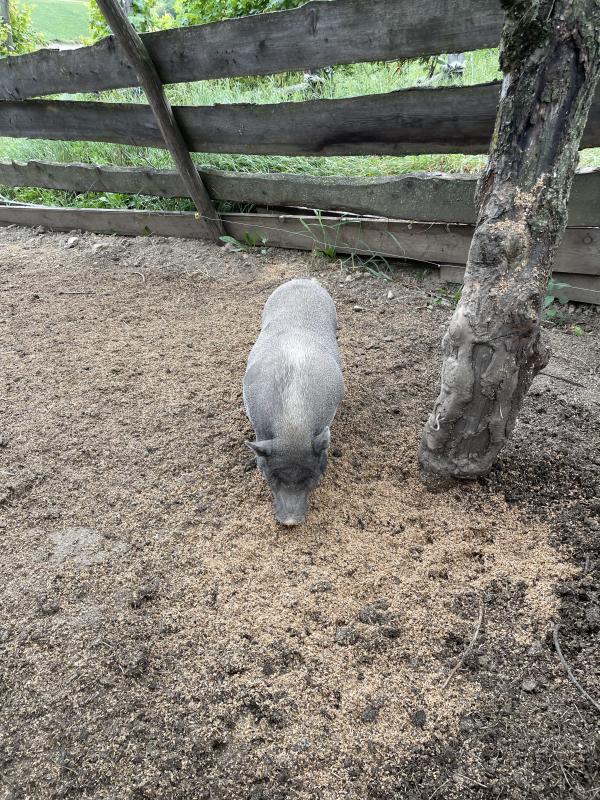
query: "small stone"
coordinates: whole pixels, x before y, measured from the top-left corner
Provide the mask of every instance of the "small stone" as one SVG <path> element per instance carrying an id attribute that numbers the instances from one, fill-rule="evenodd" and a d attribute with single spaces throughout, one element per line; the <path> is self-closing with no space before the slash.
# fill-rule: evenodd
<path id="1" fill-rule="evenodd" d="M 523 690 L 529 693 L 534 692 L 537 687 L 537 681 L 532 678 L 527 678 L 522 682 L 521 687 Z"/>
<path id="2" fill-rule="evenodd" d="M 312 742 L 308 739 L 300 739 L 300 740 L 291 745 L 291 750 L 297 752 L 302 752 L 308 750 L 312 747 Z"/>
<path id="3" fill-rule="evenodd" d="M 361 715 L 361 720 L 364 722 L 372 722 L 376 721 L 379 715 L 379 708 L 374 705 L 368 705 L 364 710 Z"/>
<path id="4" fill-rule="evenodd" d="M 336 643 L 342 646 L 350 646 L 355 644 L 358 639 L 357 634 L 351 626 L 338 626 L 336 630 L 335 637 Z"/>
<path id="5" fill-rule="evenodd" d="M 60 609 L 60 605 L 55 599 L 44 594 L 39 594 L 36 599 L 38 610 L 43 616 L 50 616 L 56 614 Z"/>
<path id="6" fill-rule="evenodd" d="M 273 709 L 268 713 L 267 717 L 267 721 L 274 727 L 283 727 L 286 722 L 285 714 L 279 709 Z"/>
<path id="7" fill-rule="evenodd" d="M 373 607 L 385 611 L 390 608 L 390 601 L 385 598 L 379 598 L 373 602 Z"/>
<path id="8" fill-rule="evenodd" d="M 365 605 L 359 612 L 358 619 L 364 624 L 380 624 L 385 618 L 381 611 L 377 609 L 372 605 Z"/>
<path id="9" fill-rule="evenodd" d="M 123 672 L 128 677 L 140 677 L 147 670 L 149 662 L 147 647 L 142 647 L 127 651 L 121 654 L 119 661 L 119 665 Z"/>
<path id="10" fill-rule="evenodd" d="M 444 580 L 448 579 L 448 569 L 444 567 L 433 567 L 429 569 L 428 574 L 429 577 L 434 578 L 444 579 Z"/>
<path id="11" fill-rule="evenodd" d="M 541 655 L 544 651 L 543 643 L 539 641 L 535 641 L 530 647 L 528 651 L 529 655 L 536 656 Z"/>
<path id="12" fill-rule="evenodd" d="M 390 300 L 394 299 L 395 295 L 394 294 L 390 289 L 387 293 L 387 299 Z"/>
<path id="13" fill-rule="evenodd" d="M 349 777 L 353 778 L 357 778 L 362 774 L 363 770 L 362 762 L 353 760 L 353 759 L 348 757 L 344 759 L 343 764 L 344 768 L 347 769 Z"/>
<path id="14" fill-rule="evenodd" d="M 80 239 L 76 236 L 72 236 L 67 240 L 66 247 L 68 248 L 72 248 L 76 247 L 79 243 Z"/>
<path id="15" fill-rule="evenodd" d="M 591 605 L 586 611 L 585 615 L 587 623 L 593 628 L 597 628 L 600 627 L 600 606 Z"/>
<path id="16" fill-rule="evenodd" d="M 155 579 L 139 587 L 134 593 L 130 602 L 131 608 L 138 609 L 145 603 L 153 599 L 157 595 L 159 588 L 159 581 Z"/>
<path id="17" fill-rule="evenodd" d="M 355 305 L 352 309 L 356 312 L 361 312 L 365 309 L 363 307 L 359 305 Z"/>
<path id="18" fill-rule="evenodd" d="M 473 721 L 470 717 L 466 716 L 461 718 L 459 722 L 459 731 L 464 735 L 468 735 L 472 733 L 475 728 Z"/>
<path id="19" fill-rule="evenodd" d="M 320 581 L 312 586 L 309 591 L 312 593 L 321 593 L 328 592 L 332 590 L 332 583 L 329 581 L 323 580 L 325 581 Z"/>
<path id="20" fill-rule="evenodd" d="M 426 721 L 426 713 L 423 709 L 418 709 L 415 713 L 411 715 L 411 720 L 415 727 L 422 729 L 425 725 Z"/>
<path id="21" fill-rule="evenodd" d="M 351 274 L 347 274 L 345 278 L 345 282 L 350 282 L 354 279 L 352 275 Z"/>

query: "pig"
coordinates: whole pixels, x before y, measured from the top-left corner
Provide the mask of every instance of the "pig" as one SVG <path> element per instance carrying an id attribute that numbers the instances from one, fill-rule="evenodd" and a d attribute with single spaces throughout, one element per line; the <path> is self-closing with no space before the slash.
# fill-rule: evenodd
<path id="1" fill-rule="evenodd" d="M 256 456 L 257 465 L 273 492 L 275 515 L 278 521 L 287 527 L 303 523 L 307 512 L 310 494 L 317 485 L 326 469 L 331 425 L 344 394 L 344 384 L 336 335 L 337 322 L 335 305 L 327 291 L 314 279 L 293 279 L 277 288 L 268 299 L 263 310 L 261 332 L 250 353 L 243 383 L 244 408 L 256 434 L 256 442 L 245 442 Z"/>

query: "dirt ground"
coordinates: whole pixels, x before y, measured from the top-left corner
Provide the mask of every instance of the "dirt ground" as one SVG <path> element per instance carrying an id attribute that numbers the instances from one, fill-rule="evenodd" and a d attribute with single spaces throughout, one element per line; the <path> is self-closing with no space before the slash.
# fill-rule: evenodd
<path id="1" fill-rule="evenodd" d="M 600 798 L 600 717 L 570 682 L 553 646 L 555 622 L 564 655 L 581 684 L 600 701 L 600 314 L 580 307 L 571 315 L 585 330 L 579 338 L 557 328 L 549 332 L 555 355 L 543 376 L 536 378 L 512 443 L 489 478 L 478 482 L 427 487 L 419 477 L 415 456 L 422 426 L 437 393 L 441 338 L 451 310 L 432 298 L 427 277 L 403 271 L 390 284 L 333 262 L 289 252 L 237 253 L 190 241 L 57 235 L 14 228 L 0 230 L 0 291 L 2 359 L 0 470 L 0 799 L 55 798 L 222 800 L 401 800 L 405 798 Z M 330 467 L 303 527 L 283 530 L 273 521 L 269 493 L 242 442 L 253 435 L 241 405 L 241 380 L 266 297 L 282 281 L 306 273 L 318 277 L 337 302 L 347 396 L 334 425 Z M 453 673 L 483 614 L 474 648 Z"/>

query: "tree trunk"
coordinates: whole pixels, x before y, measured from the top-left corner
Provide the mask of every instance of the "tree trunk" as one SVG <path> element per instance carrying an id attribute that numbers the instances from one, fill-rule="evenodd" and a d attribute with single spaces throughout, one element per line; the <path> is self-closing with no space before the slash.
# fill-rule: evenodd
<path id="1" fill-rule="evenodd" d="M 5 42 L 8 50 L 12 50 L 14 46 L 13 40 L 11 19 L 10 12 L 9 0 L 0 0 L 0 16 L 4 25 L 6 26 L 6 38 Z"/>
<path id="2" fill-rule="evenodd" d="M 508 14 L 501 42 L 501 66 L 505 75 L 488 165 L 478 184 L 478 220 L 470 250 L 462 297 L 443 341 L 442 389 L 425 427 L 420 454 L 421 465 L 427 472 L 456 477 L 474 477 L 486 473 L 511 435 L 524 398 L 535 375 L 547 364 L 550 352 L 542 339 L 540 325 L 542 306 L 554 256 L 566 226 L 568 197 L 578 158 L 578 149 L 600 71 L 600 0 L 502 0 Z"/>

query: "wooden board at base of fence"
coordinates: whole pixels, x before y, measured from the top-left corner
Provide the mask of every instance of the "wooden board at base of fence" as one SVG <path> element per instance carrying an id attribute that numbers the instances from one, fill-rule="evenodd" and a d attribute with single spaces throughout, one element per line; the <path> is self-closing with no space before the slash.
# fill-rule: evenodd
<path id="1" fill-rule="evenodd" d="M 207 169 L 199 172 L 213 199 L 266 206 L 301 208 L 351 212 L 359 215 L 428 222 L 475 223 L 476 215 L 474 197 L 478 175 L 473 174 L 409 173 L 403 175 L 366 178 L 356 177 L 314 177 L 309 175 L 274 173 L 239 173 Z M 0 161 L 0 186 L 23 187 L 33 186 L 78 193 L 113 193 L 171 198 L 186 197 L 186 192 L 181 177 L 175 171 L 82 164 L 68 164 L 34 161 L 23 163 Z M 569 203 L 569 225 L 579 227 L 600 226 L 600 169 L 587 169 L 576 174 Z"/>
<path id="2" fill-rule="evenodd" d="M 228 235 L 243 243 L 300 250 L 329 251 L 387 258 L 415 260 L 436 269 L 441 264 L 465 264 L 474 226 L 463 225 L 414 223 L 375 219 L 256 214 L 231 214 L 223 214 L 223 221 Z M 0 206 L 0 225 L 41 226 L 50 230 L 81 230 L 107 234 L 173 236 L 183 238 L 204 238 L 203 230 L 193 212 L 153 212 L 118 210 L 57 208 L 41 206 Z M 600 255 L 600 228 L 569 228 L 555 260 L 555 271 L 569 274 L 569 284 L 582 276 L 590 276 L 587 285 L 590 299 L 586 302 L 598 302 L 600 298 L 600 278 L 597 274 Z"/>

